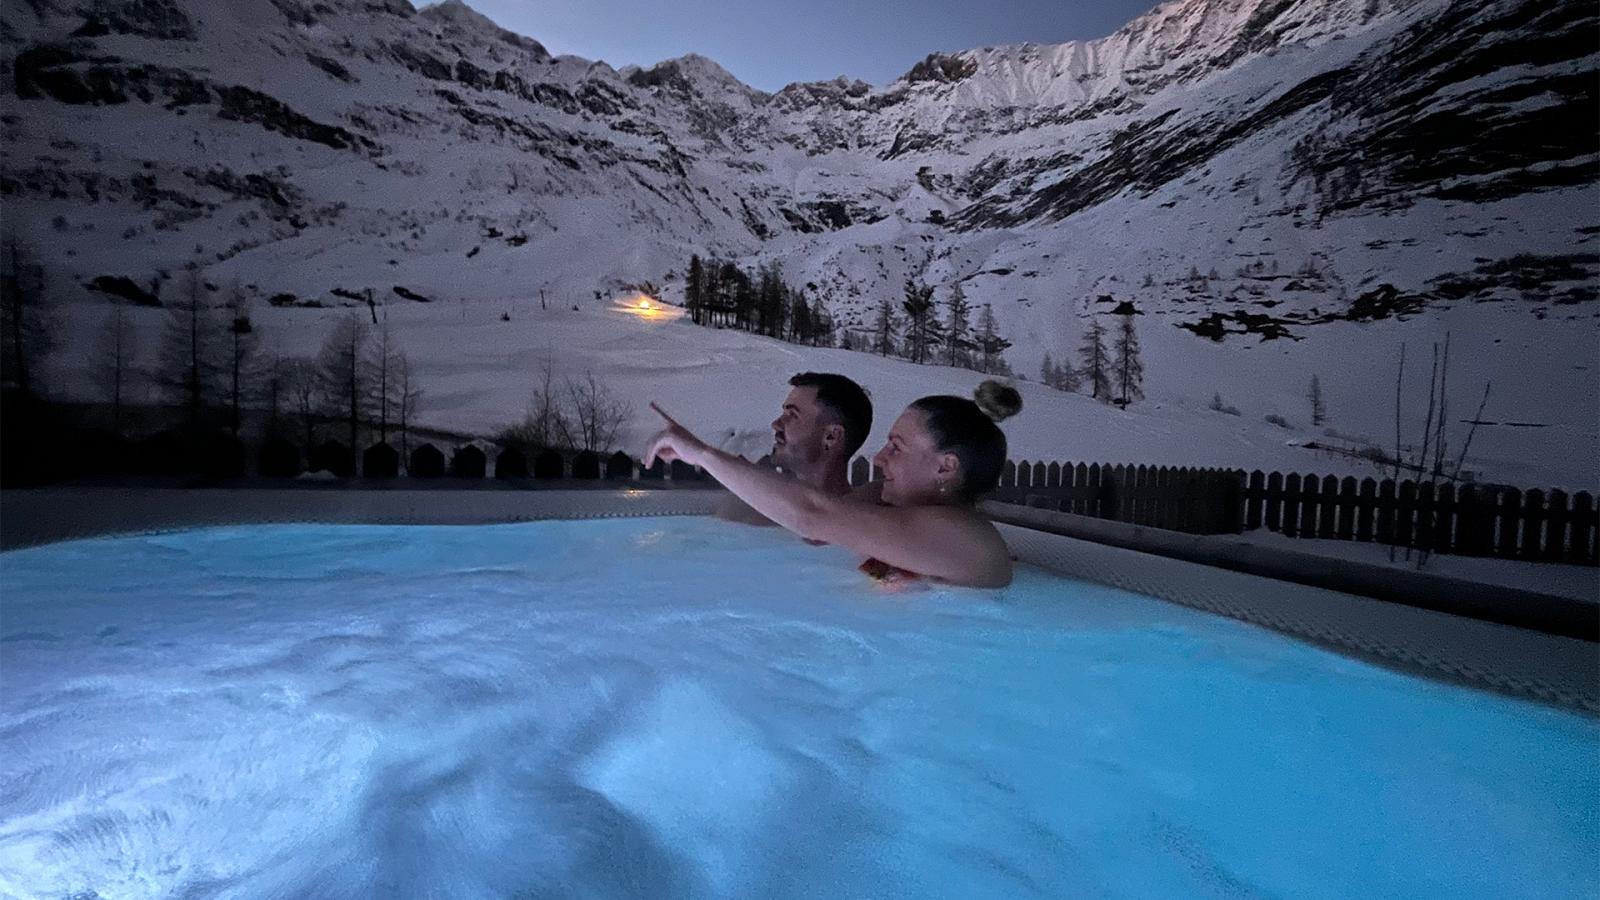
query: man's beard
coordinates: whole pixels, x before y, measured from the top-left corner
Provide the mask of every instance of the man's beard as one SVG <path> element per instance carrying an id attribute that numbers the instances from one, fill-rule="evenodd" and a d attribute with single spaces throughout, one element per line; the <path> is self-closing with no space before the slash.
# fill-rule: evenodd
<path id="1" fill-rule="evenodd" d="M 806 467 L 806 462 L 798 451 L 800 448 L 791 443 L 785 442 L 781 444 L 775 441 L 771 455 L 772 464 L 792 474 L 797 474 L 798 470 Z"/>

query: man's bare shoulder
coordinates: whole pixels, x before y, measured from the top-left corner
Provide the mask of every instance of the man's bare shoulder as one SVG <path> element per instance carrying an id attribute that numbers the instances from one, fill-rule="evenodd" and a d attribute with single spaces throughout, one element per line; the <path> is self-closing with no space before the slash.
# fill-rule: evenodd
<path id="1" fill-rule="evenodd" d="M 719 503 L 715 513 L 717 517 L 727 521 L 756 526 L 767 527 L 775 527 L 776 524 L 730 493 Z"/>

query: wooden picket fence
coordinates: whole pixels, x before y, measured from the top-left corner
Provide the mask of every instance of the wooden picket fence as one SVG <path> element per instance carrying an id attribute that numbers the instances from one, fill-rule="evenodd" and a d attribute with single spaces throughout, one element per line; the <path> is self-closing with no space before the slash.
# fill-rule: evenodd
<path id="1" fill-rule="evenodd" d="M 1600 565 L 1596 542 L 1600 534 L 1600 513 L 1590 492 L 1522 490 L 1509 487 L 1383 479 L 1269 473 L 1250 472 L 1244 491 L 1244 527 L 1277 531 L 1289 536 L 1374 542 L 1456 555 Z"/>
<path id="2" fill-rule="evenodd" d="M 1212 468 L 1138 466 L 1030 461 L 1007 462 L 991 500 L 1045 507 L 1081 515 L 1198 534 L 1224 534 L 1264 528 L 1287 536 L 1382 543 L 1435 553 L 1600 566 L 1600 513 L 1590 492 L 1522 490 L 1507 487 L 1327 476 Z M 852 464 L 853 485 L 881 476 L 863 457 Z"/>

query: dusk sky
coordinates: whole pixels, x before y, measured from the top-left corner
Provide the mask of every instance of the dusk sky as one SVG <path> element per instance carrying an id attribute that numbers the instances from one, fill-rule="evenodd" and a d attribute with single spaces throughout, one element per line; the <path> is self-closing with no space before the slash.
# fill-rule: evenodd
<path id="1" fill-rule="evenodd" d="M 554 54 L 570 53 L 620 67 L 629 64 L 648 65 L 692 52 L 707 56 L 752 87 L 774 92 L 789 82 L 825 80 L 844 74 L 879 86 L 893 80 L 930 52 L 947 52 L 1028 41 L 1051 43 L 1103 37 L 1157 5 L 1156 0 L 1009 0 L 995 4 L 956 0 L 816 0 L 802 4 L 777 0 L 682 0 L 668 4 L 654 0 L 466 0 L 467 4 L 508 29 L 539 40 Z"/>

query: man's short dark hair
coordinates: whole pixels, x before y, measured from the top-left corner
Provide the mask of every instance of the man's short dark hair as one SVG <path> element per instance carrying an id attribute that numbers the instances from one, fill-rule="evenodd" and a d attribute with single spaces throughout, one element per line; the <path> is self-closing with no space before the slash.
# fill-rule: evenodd
<path id="1" fill-rule="evenodd" d="M 803 372 L 792 377 L 788 383 L 794 387 L 815 387 L 818 404 L 837 420 L 844 430 L 846 455 L 853 455 L 865 443 L 872 426 L 872 404 L 866 391 L 854 381 L 844 376 L 830 373 Z"/>

